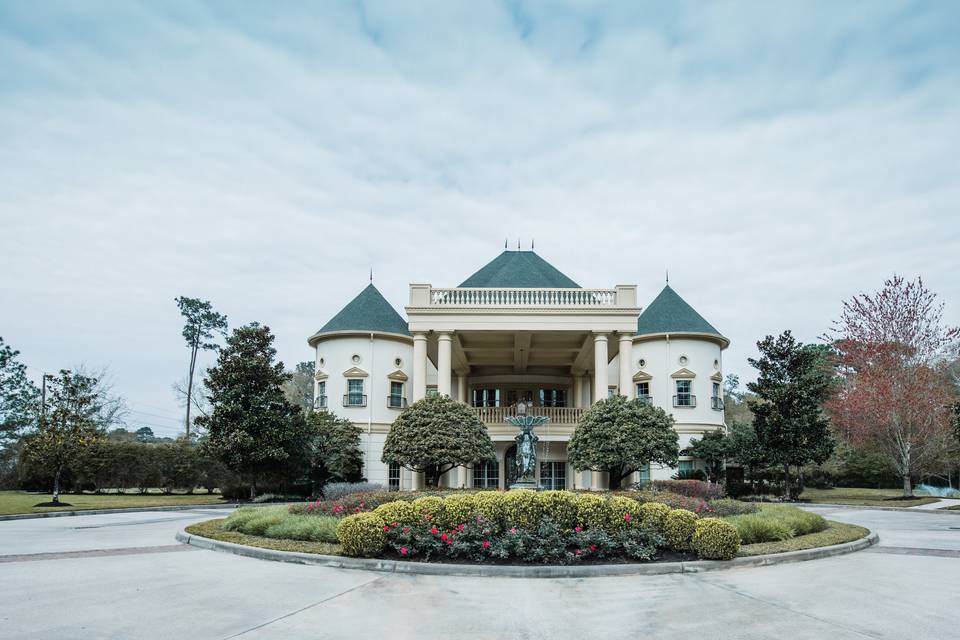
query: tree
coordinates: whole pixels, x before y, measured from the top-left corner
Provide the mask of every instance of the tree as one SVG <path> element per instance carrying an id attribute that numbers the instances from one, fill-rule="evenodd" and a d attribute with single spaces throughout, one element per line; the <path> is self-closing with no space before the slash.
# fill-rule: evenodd
<path id="1" fill-rule="evenodd" d="M 155 435 L 153 431 L 150 427 L 144 427 L 136 430 L 135 434 L 135 438 L 138 442 L 149 443 L 154 442 L 156 439 Z"/>
<path id="2" fill-rule="evenodd" d="M 109 412 L 108 402 L 98 390 L 98 379 L 66 370 L 61 370 L 58 377 L 53 378 L 49 384 L 48 401 L 49 408 L 39 422 L 36 432 L 28 436 L 26 453 L 32 464 L 53 476 L 53 503 L 58 503 L 63 473 L 83 455 L 89 447 L 103 439 L 104 414 Z"/>
<path id="3" fill-rule="evenodd" d="M 724 415 L 729 424 L 739 421 L 742 422 L 752 422 L 753 416 L 749 406 L 749 401 L 753 394 L 741 389 L 739 377 L 735 374 L 728 374 L 725 378 L 723 383 L 724 403 Z"/>
<path id="4" fill-rule="evenodd" d="M 768 463 L 783 468 L 786 495 L 792 492 L 790 466 L 800 466 L 812 462 L 821 463 L 828 459 L 834 448 L 834 441 L 830 428 L 830 423 L 821 406 L 831 395 L 832 375 L 823 346 L 805 345 L 797 341 L 788 329 L 777 338 L 769 336 L 757 343 L 761 358 L 747 360 L 758 372 L 757 382 L 748 383 L 748 389 L 757 396 L 749 401 L 754 417 L 753 423 L 759 445 Z"/>
<path id="5" fill-rule="evenodd" d="M 329 411 L 310 411 L 306 418 L 309 435 L 309 441 L 311 476 L 316 488 L 322 489 L 328 482 L 356 482 L 362 480 L 363 454 L 360 448 L 361 429 L 348 419 L 338 417 Z"/>
<path id="6" fill-rule="evenodd" d="M 315 365 L 314 361 L 305 361 L 297 364 L 291 375 L 291 379 L 284 384 L 284 391 L 287 398 L 290 402 L 301 407 L 305 414 L 309 414 L 314 408 L 314 385 Z"/>
<path id="7" fill-rule="evenodd" d="M 718 483 L 724 462 L 730 454 L 730 440 L 723 430 L 707 431 L 700 439 L 691 439 L 688 451 L 691 456 L 701 459 L 706 463 L 710 480 Z"/>
<path id="8" fill-rule="evenodd" d="M 434 396 L 422 399 L 412 404 L 395 419 L 387 436 L 383 450 L 382 461 L 387 464 L 396 463 L 412 471 L 425 473 L 428 486 L 438 486 L 441 476 L 455 467 L 495 460 L 495 451 L 484 423 L 464 404 L 445 396 Z"/>
<path id="9" fill-rule="evenodd" d="M 843 303 L 843 310 L 831 333 L 837 353 L 837 362 L 842 381 L 840 392 L 829 406 L 843 436 L 856 446 L 866 446 L 887 456 L 901 477 L 904 497 L 913 496 L 912 476 L 922 473 L 942 458 L 950 443 L 953 424 L 952 405 L 956 399 L 949 385 L 944 383 L 947 368 L 956 357 L 960 328 L 943 326 L 943 303 L 938 303 L 936 294 L 926 288 L 921 278 L 909 282 L 899 276 L 892 276 L 876 294 L 860 294 Z"/>
<path id="10" fill-rule="evenodd" d="M 732 460 L 746 469 L 749 477 L 752 479 L 755 472 L 768 465 L 752 422 L 734 421 L 730 427 L 729 440 L 729 456 Z"/>
<path id="11" fill-rule="evenodd" d="M 284 464 L 302 454 L 306 447 L 307 433 L 303 414 L 298 407 L 287 401 L 283 392 L 283 383 L 289 379 L 282 362 L 275 362 L 276 350 L 273 346 L 274 338 L 268 327 L 254 323 L 235 329 L 218 356 L 217 364 L 209 370 L 204 383 L 209 392 L 212 406 L 210 415 L 197 417 L 197 424 L 208 431 L 202 446 L 205 452 L 221 461 L 250 485 L 250 499 L 256 498 L 257 481 L 267 474 L 278 473 Z"/>
<path id="12" fill-rule="evenodd" d="M 38 410 L 37 402 L 39 395 L 37 388 L 27 376 L 25 365 L 16 359 L 20 352 L 6 345 L 2 337 L 0 337 L 0 449 L 15 440 L 24 429 L 36 422 Z"/>
<path id="13" fill-rule="evenodd" d="M 609 473 L 609 489 L 614 490 L 619 489 L 623 479 L 647 464 L 654 462 L 674 467 L 677 463 L 679 454 L 678 439 L 673 418 L 661 409 L 639 399 L 628 399 L 622 395 L 597 402 L 585 412 L 568 443 L 568 459 L 576 471 L 589 470 Z"/>
<path id="14" fill-rule="evenodd" d="M 193 383 L 197 355 L 200 350 L 217 350 L 218 346 L 213 340 L 215 332 L 226 336 L 227 320 L 226 316 L 214 311 L 209 301 L 181 296 L 175 299 L 185 323 L 182 334 L 190 351 L 190 361 L 187 388 L 185 428 L 186 437 L 189 438 L 191 424 L 190 417 Z"/>

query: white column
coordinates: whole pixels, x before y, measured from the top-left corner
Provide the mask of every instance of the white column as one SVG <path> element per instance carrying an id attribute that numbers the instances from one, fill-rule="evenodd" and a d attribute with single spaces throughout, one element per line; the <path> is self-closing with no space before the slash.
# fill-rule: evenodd
<path id="1" fill-rule="evenodd" d="M 597 333 L 594 337 L 595 363 L 594 380 L 594 402 L 607 398 L 608 390 L 608 338 L 606 333 Z"/>
<path id="2" fill-rule="evenodd" d="M 425 334 L 416 332 L 413 336 L 413 401 L 415 402 L 426 397 L 427 367 L 427 338 Z"/>
<path id="3" fill-rule="evenodd" d="M 575 408 L 579 408 L 583 406 L 583 400 L 582 396 L 583 392 L 583 376 L 577 374 L 574 378 L 574 392 L 573 405 Z"/>
<path id="4" fill-rule="evenodd" d="M 469 404 L 467 396 L 466 374 L 459 374 L 457 377 L 457 385 L 458 389 L 457 393 L 458 397 L 457 399 L 462 403 Z"/>
<path id="5" fill-rule="evenodd" d="M 607 488 L 607 472 L 591 471 L 591 490 L 603 490 Z"/>
<path id="6" fill-rule="evenodd" d="M 438 378 L 438 392 L 441 396 L 445 395 L 450 397 L 452 390 L 452 336 L 448 333 L 440 333 L 438 336 L 438 356 L 437 360 Z"/>
<path id="7" fill-rule="evenodd" d="M 619 393 L 629 398 L 633 397 L 632 386 L 632 371 L 633 367 L 632 340 L 632 336 L 625 334 L 620 334 L 619 339 Z"/>
<path id="8" fill-rule="evenodd" d="M 473 465 L 468 465 L 463 468 L 463 484 L 465 488 L 472 488 L 473 484 Z"/>

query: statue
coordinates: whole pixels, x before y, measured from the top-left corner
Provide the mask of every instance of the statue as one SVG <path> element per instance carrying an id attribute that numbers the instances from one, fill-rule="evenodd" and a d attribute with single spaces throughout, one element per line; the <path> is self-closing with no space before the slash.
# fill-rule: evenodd
<path id="1" fill-rule="evenodd" d="M 547 422 L 548 418 L 541 416 L 526 416 L 526 405 L 522 402 L 517 405 L 517 416 L 505 418 L 508 423 L 519 428 L 520 432 L 515 438 L 517 453 L 515 462 L 517 474 L 517 481 L 509 487 L 512 489 L 537 489 L 536 474 L 536 444 L 540 438 L 533 432 L 534 428 Z"/>

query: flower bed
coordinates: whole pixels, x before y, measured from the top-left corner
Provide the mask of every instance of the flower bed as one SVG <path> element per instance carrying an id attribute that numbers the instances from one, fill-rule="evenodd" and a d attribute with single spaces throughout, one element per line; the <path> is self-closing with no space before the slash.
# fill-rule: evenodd
<path id="1" fill-rule="evenodd" d="M 650 561 L 667 552 L 682 554 L 692 553 L 701 558 L 729 559 L 735 556 L 739 547 L 739 539 L 734 526 L 715 518 L 701 518 L 691 511 L 671 508 L 658 502 L 643 503 L 624 495 L 602 495 L 561 491 L 512 491 L 421 497 L 411 501 L 399 500 L 382 504 L 371 511 L 352 514 L 342 519 L 337 527 L 337 535 L 346 555 L 365 557 L 391 556 L 428 561 L 505 562 L 565 564 L 587 561 Z"/>

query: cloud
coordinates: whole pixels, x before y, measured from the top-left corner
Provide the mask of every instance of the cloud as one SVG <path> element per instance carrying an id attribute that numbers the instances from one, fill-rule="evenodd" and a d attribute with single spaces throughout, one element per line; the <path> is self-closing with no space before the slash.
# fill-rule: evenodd
<path id="1" fill-rule="evenodd" d="M 172 420 L 180 414 L 169 386 L 187 370 L 175 295 L 207 297 L 237 325 L 257 319 L 275 329 L 281 356 L 288 364 L 311 357 L 304 340 L 362 288 L 372 265 L 377 285 L 398 309 L 406 302 L 409 281 L 455 285 L 519 237 L 585 287 L 636 282 L 644 303 L 657 295 L 668 267 L 674 287 L 733 342 L 724 360 L 728 370 L 750 377 L 746 359 L 761 336 L 789 328 L 808 341 L 823 333 L 845 297 L 877 288 L 890 273 L 920 274 L 946 299 L 948 319 L 960 324 L 958 185 L 955 155 L 960 137 L 958 11 L 948 4 L 627 3 L 593 6 L 529 3 L 265 5 L 127 3 L 118 5 L 7 3 L 0 10 L 0 207 L 4 336 L 35 368 L 108 364 L 131 406 Z"/>

